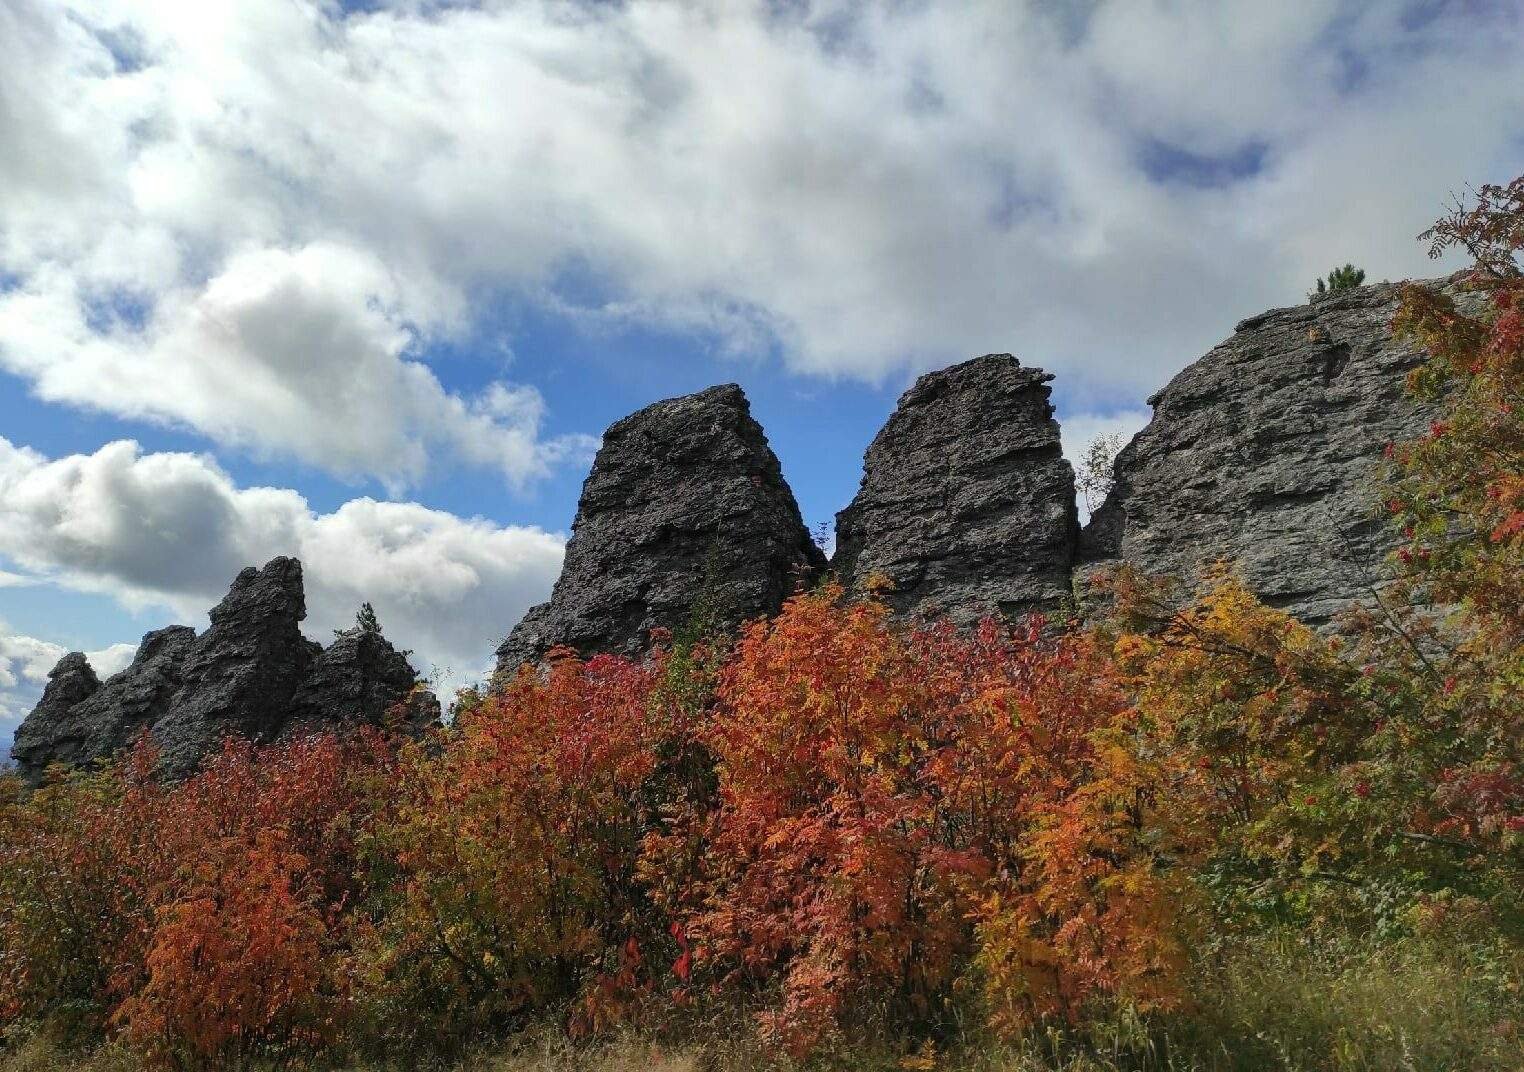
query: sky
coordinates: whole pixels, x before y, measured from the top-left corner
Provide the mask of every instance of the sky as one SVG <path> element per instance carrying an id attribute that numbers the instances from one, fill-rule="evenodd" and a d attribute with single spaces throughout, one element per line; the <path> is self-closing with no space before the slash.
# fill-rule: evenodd
<path id="1" fill-rule="evenodd" d="M 1055 372 L 1054 397 L 1071 457 L 1099 432 L 1134 433 L 1148 418 L 1147 397 L 1256 311 L 1299 302 L 1318 274 L 1352 260 L 1374 281 L 1443 273 L 1414 237 L 1468 186 L 1524 171 L 1524 9 L 1516 0 L 921 2 L 311 2 L 307 0 L 0 0 L 0 747 L 33 704 L 59 655 L 84 649 L 101 675 L 124 666 L 142 633 L 175 621 L 199 626 L 240 568 L 292 553 L 306 565 L 309 635 L 322 639 L 371 600 L 387 633 L 448 690 L 484 672 L 496 643 L 553 585 L 585 472 L 605 426 L 648 402 L 731 380 L 743 385 L 812 527 L 831 520 L 857 490 L 863 451 L 915 374 L 991 351 Z"/>

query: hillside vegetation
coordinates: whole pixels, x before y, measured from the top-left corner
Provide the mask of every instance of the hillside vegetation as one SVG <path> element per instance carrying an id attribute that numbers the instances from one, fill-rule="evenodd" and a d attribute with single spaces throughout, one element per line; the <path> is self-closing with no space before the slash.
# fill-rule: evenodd
<path id="1" fill-rule="evenodd" d="M 1107 578 L 1108 615 L 1085 626 L 1059 621 L 903 630 L 875 600 L 849 602 L 829 583 L 725 645 L 695 628 L 662 641 L 648 661 L 562 656 L 464 701 L 452 726 L 419 740 L 316 736 L 262 749 L 231 741 L 192 779 L 163 784 L 148 744 L 101 771 L 60 776 L 33 794 L 12 780 L 0 793 L 0 1068 L 411 1067 L 431 1063 L 478 1069 L 850 1067 L 920 1069 L 1518 1069 L 1524 1046 L 1524 287 L 1524 178 L 1441 221 L 1433 241 L 1470 250 L 1489 311 L 1473 319 L 1433 292 L 1411 287 L 1394 326 L 1432 355 L 1410 388 L 1446 400 L 1447 414 L 1419 441 L 1391 445 L 1384 510 L 1404 536 L 1378 607 L 1323 635 L 1262 604 L 1225 568 L 1191 594 L 1122 571 Z"/>

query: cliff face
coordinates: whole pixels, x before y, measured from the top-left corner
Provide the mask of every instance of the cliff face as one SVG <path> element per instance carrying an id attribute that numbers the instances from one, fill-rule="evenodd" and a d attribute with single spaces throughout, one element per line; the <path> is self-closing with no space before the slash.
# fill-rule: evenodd
<path id="1" fill-rule="evenodd" d="M 993 354 L 923 376 L 908 392 L 867 451 L 861 490 L 837 519 L 836 573 L 853 589 L 878 576 L 890 584 L 884 598 L 904 618 L 944 616 L 963 625 L 991 612 L 1011 617 L 1063 607 L 1074 589 L 1106 565 L 1125 562 L 1148 574 L 1174 576 L 1189 584 L 1211 563 L 1227 562 L 1269 602 L 1318 625 L 1369 594 L 1394 539 L 1379 511 L 1376 479 L 1384 444 L 1422 434 L 1435 414 L 1405 393 L 1404 376 L 1423 356 L 1389 337 L 1399 289 L 1383 284 L 1330 295 L 1306 305 L 1267 312 L 1241 322 L 1232 337 L 1189 366 L 1152 399 L 1154 419 L 1117 458 L 1115 489 L 1082 533 L 1077 530 L 1072 469 L 1062 456 L 1046 373 Z M 722 625 L 775 610 L 794 583 L 821 568 L 775 461 L 737 388 L 723 387 L 651 406 L 611 428 L 586 485 L 564 571 L 550 602 L 532 610 L 499 651 L 499 670 L 508 670 L 562 643 L 582 652 L 638 653 L 653 626 L 680 627 L 707 592 Z"/>
<path id="2" fill-rule="evenodd" d="M 531 609 L 498 650 L 498 673 L 505 674 L 561 645 L 585 654 L 604 652 L 635 654 L 643 649 L 653 628 L 682 629 L 697 612 L 721 629 L 731 629 L 752 616 L 774 613 L 797 586 L 812 579 L 826 564 L 810 538 L 778 463 L 739 386 L 725 385 L 649 406 L 609 427 L 583 489 L 562 572 L 549 602 Z"/>
<path id="3" fill-rule="evenodd" d="M 21 770 L 42 769 L 48 762 L 55 761 L 73 764 L 88 761 L 91 744 L 91 723 L 73 716 L 73 711 L 100 690 L 101 684 L 83 652 L 72 652 L 64 655 L 49 673 L 49 681 L 37 706 L 17 729 L 11 749 L 11 757 Z"/>
<path id="4" fill-rule="evenodd" d="M 1013 616 L 1053 608 L 1068 595 L 1077 533 L 1074 474 L 1064 457 L 1047 385 L 1053 377 L 1039 369 L 1023 368 L 1011 354 L 987 355 L 922 377 L 900 398 L 898 407 L 867 450 L 861 487 L 853 502 L 837 516 L 837 552 L 832 565 L 849 588 L 877 575 L 893 585 L 883 596 L 900 614 L 923 617 L 947 616 L 963 625 L 991 613 Z"/>
<path id="5" fill-rule="evenodd" d="M 299 624 L 305 615 L 301 565 L 295 558 L 275 558 L 262 569 L 246 568 L 210 615 L 211 627 L 198 637 L 190 627 L 174 626 L 146 634 L 131 665 L 101 684 L 82 653 L 67 654 L 52 672 L 43 699 L 18 729 L 13 755 L 24 777 L 35 783 L 52 763 L 76 766 L 107 758 L 129 746 L 145 728 L 160 748 L 162 769 L 173 777 L 188 774 L 229 734 L 264 743 L 286 734 L 361 723 L 379 724 L 393 706 L 405 702 L 403 724 L 416 727 L 437 718 L 438 706 L 427 693 L 414 697 L 416 676 L 405 659 L 379 634 L 354 630 L 339 637 L 326 651 L 300 634 Z"/>
<path id="6" fill-rule="evenodd" d="M 1379 510 L 1376 480 L 1385 443 L 1421 435 L 1435 415 L 1404 392 L 1404 374 L 1423 360 L 1412 347 L 1391 340 L 1389 325 L 1399 300 L 1396 286 L 1379 285 L 1331 295 L 1295 308 L 1273 310 L 1239 322 L 1233 336 L 1185 369 L 1152 399 L 1154 418 L 1116 460 L 1116 487 L 1082 534 L 1083 573 L 1122 560 L 1142 572 L 1191 580 L 1213 561 L 1227 561 L 1268 602 L 1316 625 L 1326 622 L 1352 602 L 1367 597 L 1394 539 Z"/>

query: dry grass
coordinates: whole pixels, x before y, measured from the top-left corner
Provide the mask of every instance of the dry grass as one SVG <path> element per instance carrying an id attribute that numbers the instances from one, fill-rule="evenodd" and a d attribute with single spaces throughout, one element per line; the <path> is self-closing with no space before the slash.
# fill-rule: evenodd
<path id="1" fill-rule="evenodd" d="M 1196 1008 L 1167 1022 L 1147 1021 L 1125 1012 L 1102 1018 L 1083 1034 L 1051 1031 L 1009 1045 L 973 1040 L 945 1052 L 912 1052 L 886 1044 L 884 1031 L 811 1061 L 812 1072 L 1390 1072 L 1524 1072 L 1524 963 L 1505 947 L 1446 948 L 1408 941 L 1361 947 L 1313 946 L 1292 934 L 1268 935 L 1202 965 Z M 758 1042 L 742 1021 L 733 1018 L 687 1028 L 660 1038 L 635 1033 L 578 1046 L 550 1027 L 523 1033 L 510 1043 L 447 1063 L 411 1060 L 345 1067 L 342 1072 L 794 1072 L 800 1068 Z M 0 1072 L 146 1072 L 128 1052 L 110 1045 L 86 1055 L 71 1053 L 36 1037 L 0 1054 Z"/>

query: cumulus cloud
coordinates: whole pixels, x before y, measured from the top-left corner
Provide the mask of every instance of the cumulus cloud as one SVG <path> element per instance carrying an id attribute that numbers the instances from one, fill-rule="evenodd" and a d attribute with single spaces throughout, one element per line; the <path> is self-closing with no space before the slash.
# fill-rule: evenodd
<path id="1" fill-rule="evenodd" d="M 547 597 L 563 558 L 564 538 L 535 528 L 502 526 L 480 519 L 465 519 L 413 503 L 355 499 L 326 514 L 315 513 L 298 492 L 275 488 L 239 488 L 209 457 L 180 453 L 143 453 L 133 441 L 110 442 L 92 454 L 50 459 L 0 438 L 0 556 L 38 577 L 78 590 L 104 593 L 132 607 L 167 607 L 183 622 L 204 627 L 206 610 L 220 599 L 238 570 L 285 553 L 303 560 L 308 606 L 307 631 L 318 640 L 349 624 L 362 600 L 372 602 L 389 636 L 400 646 L 415 649 L 418 669 L 446 671 L 446 684 L 462 682 L 485 669 L 494 646 L 530 605 Z"/>
<path id="2" fill-rule="evenodd" d="M 1524 31 L 1514 4 L 1404 5 L 1302 1 L 1229 8 L 1215 2 L 907 4 L 671 2 L 342 5 L 19 0 L 0 9 L 0 362 L 49 400 L 190 427 L 221 441 L 403 485 L 442 451 L 524 483 L 585 443 L 544 440 L 535 397 L 505 382 L 471 398 L 446 390 L 424 360 L 431 344 L 471 331 L 486 303 L 529 301 L 598 325 L 634 323 L 695 331 L 725 350 L 776 352 L 796 371 L 875 378 L 990 350 L 1013 350 L 1057 372 L 1072 403 L 1093 408 L 1139 397 L 1214 341 L 1237 315 L 1297 299 L 1315 274 L 1352 258 L 1380 279 L 1429 269 L 1411 238 L 1460 184 L 1517 171 L 1524 97 L 1516 66 Z"/>

